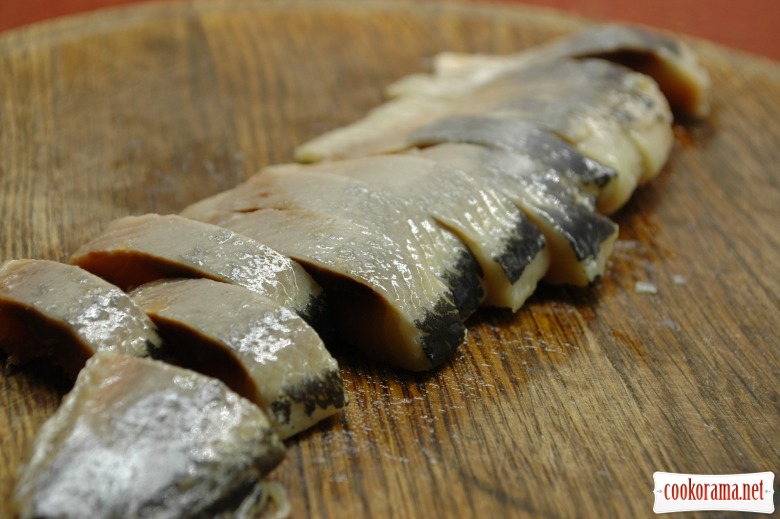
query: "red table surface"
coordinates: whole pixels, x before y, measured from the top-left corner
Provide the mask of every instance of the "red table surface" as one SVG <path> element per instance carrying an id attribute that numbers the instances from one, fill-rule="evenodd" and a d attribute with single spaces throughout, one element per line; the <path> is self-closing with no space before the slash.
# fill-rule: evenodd
<path id="1" fill-rule="evenodd" d="M 654 0 L 650 1 L 634 0 L 526 0 L 522 3 L 553 8 L 597 19 L 640 23 L 710 40 L 716 43 L 780 61 L 780 0 Z M 39 21 L 65 15 L 89 11 L 111 6 L 145 2 L 150 0 L 0 0 L 0 31 L 11 29 Z M 520 3 L 515 0 L 500 0 L 493 3 Z"/>

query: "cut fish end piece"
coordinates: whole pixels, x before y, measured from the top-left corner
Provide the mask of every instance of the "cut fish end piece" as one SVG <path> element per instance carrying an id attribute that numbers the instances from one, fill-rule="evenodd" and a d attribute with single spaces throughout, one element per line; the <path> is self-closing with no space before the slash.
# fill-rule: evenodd
<path id="1" fill-rule="evenodd" d="M 208 203 L 202 203 L 188 211 L 190 215 L 203 217 L 261 241 L 302 264 L 312 276 L 326 291 L 329 307 L 344 340 L 372 357 L 409 370 L 422 371 L 443 363 L 458 347 L 465 337 L 465 331 L 449 290 L 438 280 L 431 278 L 431 285 L 406 275 L 414 272 L 402 264 L 408 260 L 399 249 L 392 256 L 377 262 L 378 257 L 388 254 L 392 242 L 376 241 L 370 230 L 363 228 L 348 231 L 354 225 L 349 221 L 330 215 L 298 210 L 259 210 L 246 213 L 232 213 Z"/>
<path id="2" fill-rule="evenodd" d="M 22 519 L 45 517 L 179 517 L 185 514 L 211 516 L 234 512 L 243 505 L 254 507 L 258 502 L 256 483 L 280 462 L 285 448 L 260 409 L 231 391 L 219 381 L 157 361 L 101 352 L 90 359 L 56 413 L 44 424 L 34 442 L 29 460 L 23 465 L 12 499 Z"/>
<path id="3" fill-rule="evenodd" d="M 545 276 L 550 267 L 551 261 L 549 252 L 545 243 L 545 247 L 537 253 L 533 259 L 525 266 L 521 275 L 511 286 L 509 290 L 492 291 L 488 291 L 488 296 L 482 306 L 488 306 L 502 308 L 508 308 L 514 312 L 518 311 L 525 302 L 535 291 L 539 281 Z M 495 275 L 506 275 L 502 272 Z"/>
<path id="4" fill-rule="evenodd" d="M 290 310 L 267 298 L 243 288 L 204 279 L 194 280 L 167 280 L 154 282 L 137 288 L 130 296 L 155 322 L 170 348 L 177 364 L 219 379 L 239 394 L 260 406 L 267 413 L 279 435 L 286 438 L 306 429 L 343 408 L 347 399 L 337 364 L 313 329 Z"/>
<path id="5" fill-rule="evenodd" d="M 546 234 L 551 252 L 551 265 L 543 281 L 552 284 L 562 284 L 585 287 L 593 284 L 605 273 L 606 263 L 611 254 L 618 235 L 616 224 L 615 232 L 601 242 L 597 253 L 583 258 L 578 258 L 570 243 L 562 238 L 560 234 Z M 539 222 L 540 228 L 545 227 L 545 223 Z"/>
<path id="6" fill-rule="evenodd" d="M 9 260 L 0 267 L 0 346 L 7 351 L 11 362 L 22 364 L 37 358 L 52 357 L 74 379 L 89 357 L 97 351 L 115 351 L 141 357 L 160 352 L 162 342 L 153 323 L 119 288 L 78 267 L 47 260 Z"/>
<path id="7" fill-rule="evenodd" d="M 71 262 L 101 277 L 127 291 L 146 283 L 165 278 L 207 278 L 243 286 L 293 309 L 312 322 L 321 317 L 323 292 L 299 264 L 260 243 L 227 229 L 175 215 L 147 214 L 122 218 L 112 221 L 104 233 L 83 246 L 71 256 Z"/>
<path id="8" fill-rule="evenodd" d="M 606 133 L 597 127 L 592 127 L 591 132 L 586 138 L 575 144 L 576 148 L 585 155 L 615 170 L 617 174 L 599 192 L 596 205 L 600 213 L 609 215 L 614 213 L 622 207 L 630 199 L 645 171 L 645 163 L 637 148 L 628 136 L 622 133 Z"/>
<path id="9" fill-rule="evenodd" d="M 327 291 L 333 315 L 344 338 L 373 359 L 411 371 L 424 371 L 432 369 L 446 362 L 465 339 L 466 330 L 451 301 L 442 300 L 418 317 L 414 319 L 365 285 L 353 281 L 343 276 L 311 263 L 309 267 L 314 276 Z"/>

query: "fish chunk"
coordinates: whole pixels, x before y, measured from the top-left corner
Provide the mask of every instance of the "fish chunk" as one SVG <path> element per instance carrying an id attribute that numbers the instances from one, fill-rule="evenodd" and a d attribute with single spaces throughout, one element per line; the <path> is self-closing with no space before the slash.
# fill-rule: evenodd
<path id="1" fill-rule="evenodd" d="M 221 380 L 239 394 L 263 408 L 277 433 L 283 439 L 306 429 L 343 408 L 347 401 L 337 363 L 329 353 L 314 330 L 289 309 L 268 298 L 241 287 L 204 279 L 158 281 L 143 285 L 131 293 L 132 300 L 154 320 L 178 364 Z"/>
<path id="2" fill-rule="evenodd" d="M 89 358 L 98 351 L 112 351 L 142 357 L 158 353 L 162 342 L 153 323 L 119 288 L 80 268 L 49 260 L 9 260 L 0 267 L 0 345 L 9 355 L 10 363 L 22 364 L 36 358 L 52 356 L 61 366 L 73 380 Z"/>
<path id="3" fill-rule="evenodd" d="M 202 203 L 212 207 L 218 203 L 222 209 L 234 212 L 247 212 L 259 209 L 297 209 L 316 212 L 326 215 L 337 215 L 360 224 L 371 226 L 405 248 L 414 260 L 410 266 L 424 275 L 432 274 L 444 283 L 452 292 L 453 300 L 464 320 L 478 307 L 484 296 L 480 267 L 473 255 L 454 235 L 436 225 L 425 212 L 401 199 L 356 180 L 328 174 L 311 173 L 296 167 L 286 168 L 275 167 L 262 171 L 235 188 Z M 182 213 L 188 216 L 200 206 L 196 203 Z"/>
<path id="4" fill-rule="evenodd" d="M 617 174 L 614 170 L 582 154 L 558 137 L 526 121 L 518 119 L 485 115 L 465 115 L 448 117 L 416 130 L 410 137 L 410 142 L 416 146 L 422 147 L 446 143 L 464 143 L 511 150 L 526 156 L 539 170 L 552 169 L 560 173 L 577 185 L 583 196 L 592 197 L 594 204 L 600 192 Z"/>
<path id="5" fill-rule="evenodd" d="M 56 413 L 43 425 L 32 446 L 30 458 L 23 467 L 12 497 L 20 518 L 142 518 L 212 517 L 258 507 L 264 494 L 257 483 L 283 459 L 284 447 L 261 410 L 214 379 L 151 359 L 139 359 L 119 354 L 100 352 L 90 359 Z"/>
<path id="6" fill-rule="evenodd" d="M 304 265 L 327 293 L 331 312 L 344 339 L 375 359 L 413 371 L 428 370 L 443 363 L 454 353 L 465 337 L 465 330 L 449 289 L 430 273 L 415 267 L 416 260 L 400 245 L 371 226 L 354 222 L 341 217 L 302 210 L 261 209 L 242 213 L 221 208 L 218 195 L 184 210 L 188 216 L 226 227 L 265 243 Z"/>
<path id="7" fill-rule="evenodd" d="M 491 111 L 496 117 L 508 117 L 525 121 L 551 131 L 571 143 L 583 154 L 612 168 L 616 173 L 614 180 L 606 184 L 599 194 L 598 208 L 604 213 L 612 213 L 622 206 L 633 193 L 637 185 L 646 183 L 657 175 L 667 160 L 673 143 L 670 108 L 653 81 L 648 77 L 601 60 L 586 60 L 525 69 L 520 78 L 506 77 L 500 83 L 506 82 L 505 89 L 517 81 L 523 85 L 523 94 L 517 95 L 511 94 L 495 105 Z"/>
<path id="8" fill-rule="evenodd" d="M 617 236 L 618 228 L 616 224 L 594 210 L 591 199 L 582 195 L 577 184 L 557 170 L 539 165 L 526 156 L 507 149 L 490 148 L 472 144 L 440 144 L 417 152 L 422 156 L 461 169 L 504 194 L 520 207 L 544 235 L 550 248 L 551 265 L 544 279 L 549 282 L 585 286 L 590 285 L 602 275 Z"/>
<path id="9" fill-rule="evenodd" d="M 566 37 L 549 42 L 519 53 L 504 56 L 479 54 L 443 53 L 434 57 L 434 75 L 420 74 L 406 78 L 388 87 L 388 93 L 392 96 L 407 95 L 416 91 L 424 91 L 436 88 L 437 82 L 447 82 L 465 89 L 511 70 L 528 67 L 546 61 L 564 58 L 601 58 L 621 64 L 653 78 L 669 101 L 674 112 L 684 117 L 703 118 L 709 113 L 709 100 L 710 80 L 706 70 L 702 68 L 690 47 L 675 38 L 640 28 L 621 25 L 606 24 L 592 27 Z"/>
<path id="10" fill-rule="evenodd" d="M 317 172 L 350 177 L 367 183 L 373 188 L 379 188 L 407 201 L 415 207 L 422 208 L 441 225 L 455 234 L 466 244 L 478 260 L 484 273 L 487 295 L 483 305 L 506 307 L 517 310 L 535 289 L 538 281 L 548 269 L 549 257 L 544 238 L 512 202 L 460 170 L 445 167 L 432 161 L 407 155 L 390 155 L 308 165 L 287 165 L 270 168 L 276 172 Z"/>
<path id="11" fill-rule="evenodd" d="M 298 148 L 295 158 L 304 162 L 363 156 L 402 150 L 412 146 L 414 132 L 443 118 L 460 115 L 485 115 L 523 120 L 550 131 L 565 139 L 585 155 L 614 169 L 617 176 L 599 192 L 599 210 L 612 213 L 625 203 L 639 183 L 648 181 L 658 173 L 668 157 L 673 140 L 670 107 L 651 78 L 602 60 L 567 61 L 563 60 L 509 71 L 468 89 L 451 88 L 445 81 L 438 90 L 399 97 L 373 110 L 362 120 L 318 137 Z"/>
<path id="12" fill-rule="evenodd" d="M 71 263 L 79 266 L 126 290 L 162 278 L 203 277 L 242 286 L 272 299 L 294 310 L 310 323 L 317 324 L 324 320 L 325 304 L 323 291 L 300 265 L 257 241 L 226 229 L 174 215 L 147 214 L 142 216 L 129 216 L 111 222 L 104 233 L 78 249 L 70 259 Z"/>

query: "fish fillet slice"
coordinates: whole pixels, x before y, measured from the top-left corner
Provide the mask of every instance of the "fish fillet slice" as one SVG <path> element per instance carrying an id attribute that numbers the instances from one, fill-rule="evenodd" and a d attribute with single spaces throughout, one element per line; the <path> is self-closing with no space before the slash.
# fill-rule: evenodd
<path id="1" fill-rule="evenodd" d="M 186 209 L 186 214 L 252 237 L 303 264 L 327 293 L 331 311 L 345 339 L 372 357 L 409 370 L 418 371 L 431 369 L 448 359 L 464 339 L 465 330 L 448 288 L 432 275 L 419 276 L 413 260 L 401 246 L 374 228 L 331 215 L 299 210 L 259 210 L 239 214 L 220 207 L 218 196 Z"/>
<path id="2" fill-rule="evenodd" d="M 483 304 L 518 309 L 534 290 L 538 281 L 548 269 L 549 258 L 543 236 L 510 201 L 472 178 L 462 171 L 444 167 L 430 160 L 406 155 L 392 155 L 308 165 L 284 165 L 270 169 L 278 173 L 301 171 L 316 172 L 345 176 L 363 181 L 409 202 L 412 206 L 422 208 L 440 224 L 457 235 L 478 259 L 485 275 L 487 297 Z"/>
<path id="3" fill-rule="evenodd" d="M 284 169 L 276 167 L 261 172 L 235 188 L 201 203 L 212 206 L 217 203 L 225 210 L 233 212 L 245 212 L 260 209 L 293 209 L 317 212 L 326 215 L 336 215 L 359 224 L 372 227 L 404 248 L 413 260 L 410 265 L 422 277 L 434 276 L 451 289 L 454 302 L 464 319 L 476 309 L 485 296 L 479 265 L 471 253 L 454 235 L 436 225 L 426 213 L 398 198 L 355 180 L 334 175 L 311 173 L 296 167 Z M 195 204 L 182 213 L 189 216 L 200 204 Z"/>
<path id="4" fill-rule="evenodd" d="M 465 115 L 445 118 L 415 131 L 410 137 L 410 142 L 416 146 L 424 147 L 444 143 L 466 143 L 510 150 L 526 156 L 538 166 L 538 170 L 553 169 L 561 174 L 578 186 L 583 196 L 593 197 L 594 203 L 601 189 L 614 179 L 617 174 L 614 170 L 585 156 L 556 136 L 526 121 L 512 118 L 489 115 Z"/>
<path id="5" fill-rule="evenodd" d="M 344 407 L 346 396 L 337 364 L 313 329 L 289 309 L 265 297 L 243 288 L 205 279 L 158 281 L 139 287 L 131 293 L 132 300 L 149 315 L 157 325 L 179 364 L 210 376 L 218 378 L 239 394 L 263 408 L 279 436 L 284 439 L 310 427 Z"/>
<path id="6" fill-rule="evenodd" d="M 653 78 L 669 101 L 675 113 L 685 117 L 703 118 L 709 113 L 710 78 L 698 62 L 694 53 L 687 45 L 677 39 L 636 27 L 606 24 L 593 27 L 571 35 L 516 54 L 501 56 L 480 54 L 444 53 L 437 55 L 434 60 L 434 75 L 420 74 L 403 79 L 387 88 L 391 96 L 407 95 L 412 93 L 434 89 L 439 82 L 447 82 L 460 88 L 467 88 L 503 73 L 554 59 L 596 57 L 616 62 Z"/>
<path id="7" fill-rule="evenodd" d="M 73 380 L 89 358 L 98 351 L 113 351 L 141 357 L 150 355 L 159 350 L 162 342 L 153 323 L 119 288 L 80 268 L 48 260 L 10 260 L 0 266 L 0 346 L 7 351 L 11 362 L 21 364 L 39 357 L 53 357 Z"/>
<path id="8" fill-rule="evenodd" d="M 507 150 L 470 144 L 443 144 L 423 149 L 418 153 L 424 157 L 458 168 L 493 187 L 508 197 L 520 207 L 545 236 L 550 250 L 551 265 L 544 279 L 549 282 L 585 286 L 591 284 L 603 274 L 606 262 L 617 236 L 617 226 L 607 218 L 595 212 L 590 200 L 582 197 L 578 187 L 556 170 L 541 167 L 527 156 Z"/>
<path id="9" fill-rule="evenodd" d="M 583 61 L 557 61 L 509 71 L 467 90 L 452 88 L 444 81 L 439 90 L 400 97 L 372 110 L 364 119 L 327 133 L 304 144 L 296 150 L 296 159 L 306 162 L 356 157 L 404 150 L 412 145 L 411 138 L 415 131 L 446 117 L 478 114 L 527 120 L 564 138 L 586 155 L 614 169 L 618 175 L 600 191 L 599 209 L 609 214 L 623 205 L 638 184 L 656 176 L 668 156 L 673 138 L 670 125 L 671 115 L 667 102 L 650 78 L 605 61 L 587 60 Z"/>
<path id="10" fill-rule="evenodd" d="M 93 357 L 79 375 L 75 385 L 54 415 L 43 425 L 32 446 L 30 458 L 22 468 L 13 496 L 14 503 L 21 519 L 44 518 L 143 518 L 213 517 L 228 513 L 232 517 L 255 517 L 265 494 L 258 482 L 280 462 L 284 454 L 284 447 L 260 409 L 231 391 L 220 381 L 157 361 L 101 352 Z"/>
<path id="11" fill-rule="evenodd" d="M 72 255 L 71 262 L 127 290 L 160 278 L 203 277 L 239 285 L 266 296 L 294 310 L 311 323 L 317 325 L 324 319 L 324 294 L 321 289 L 300 265 L 257 241 L 226 229 L 174 215 L 147 214 L 140 216 L 129 216 L 111 222 L 104 233 L 83 246 Z"/>

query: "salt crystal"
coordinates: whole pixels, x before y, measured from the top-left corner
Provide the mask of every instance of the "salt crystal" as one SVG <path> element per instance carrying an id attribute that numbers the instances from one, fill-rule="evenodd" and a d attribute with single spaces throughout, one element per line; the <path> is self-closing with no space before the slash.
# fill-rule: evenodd
<path id="1" fill-rule="evenodd" d="M 648 282 L 640 281 L 635 282 L 635 292 L 643 294 L 657 294 L 658 290 L 655 284 Z"/>

